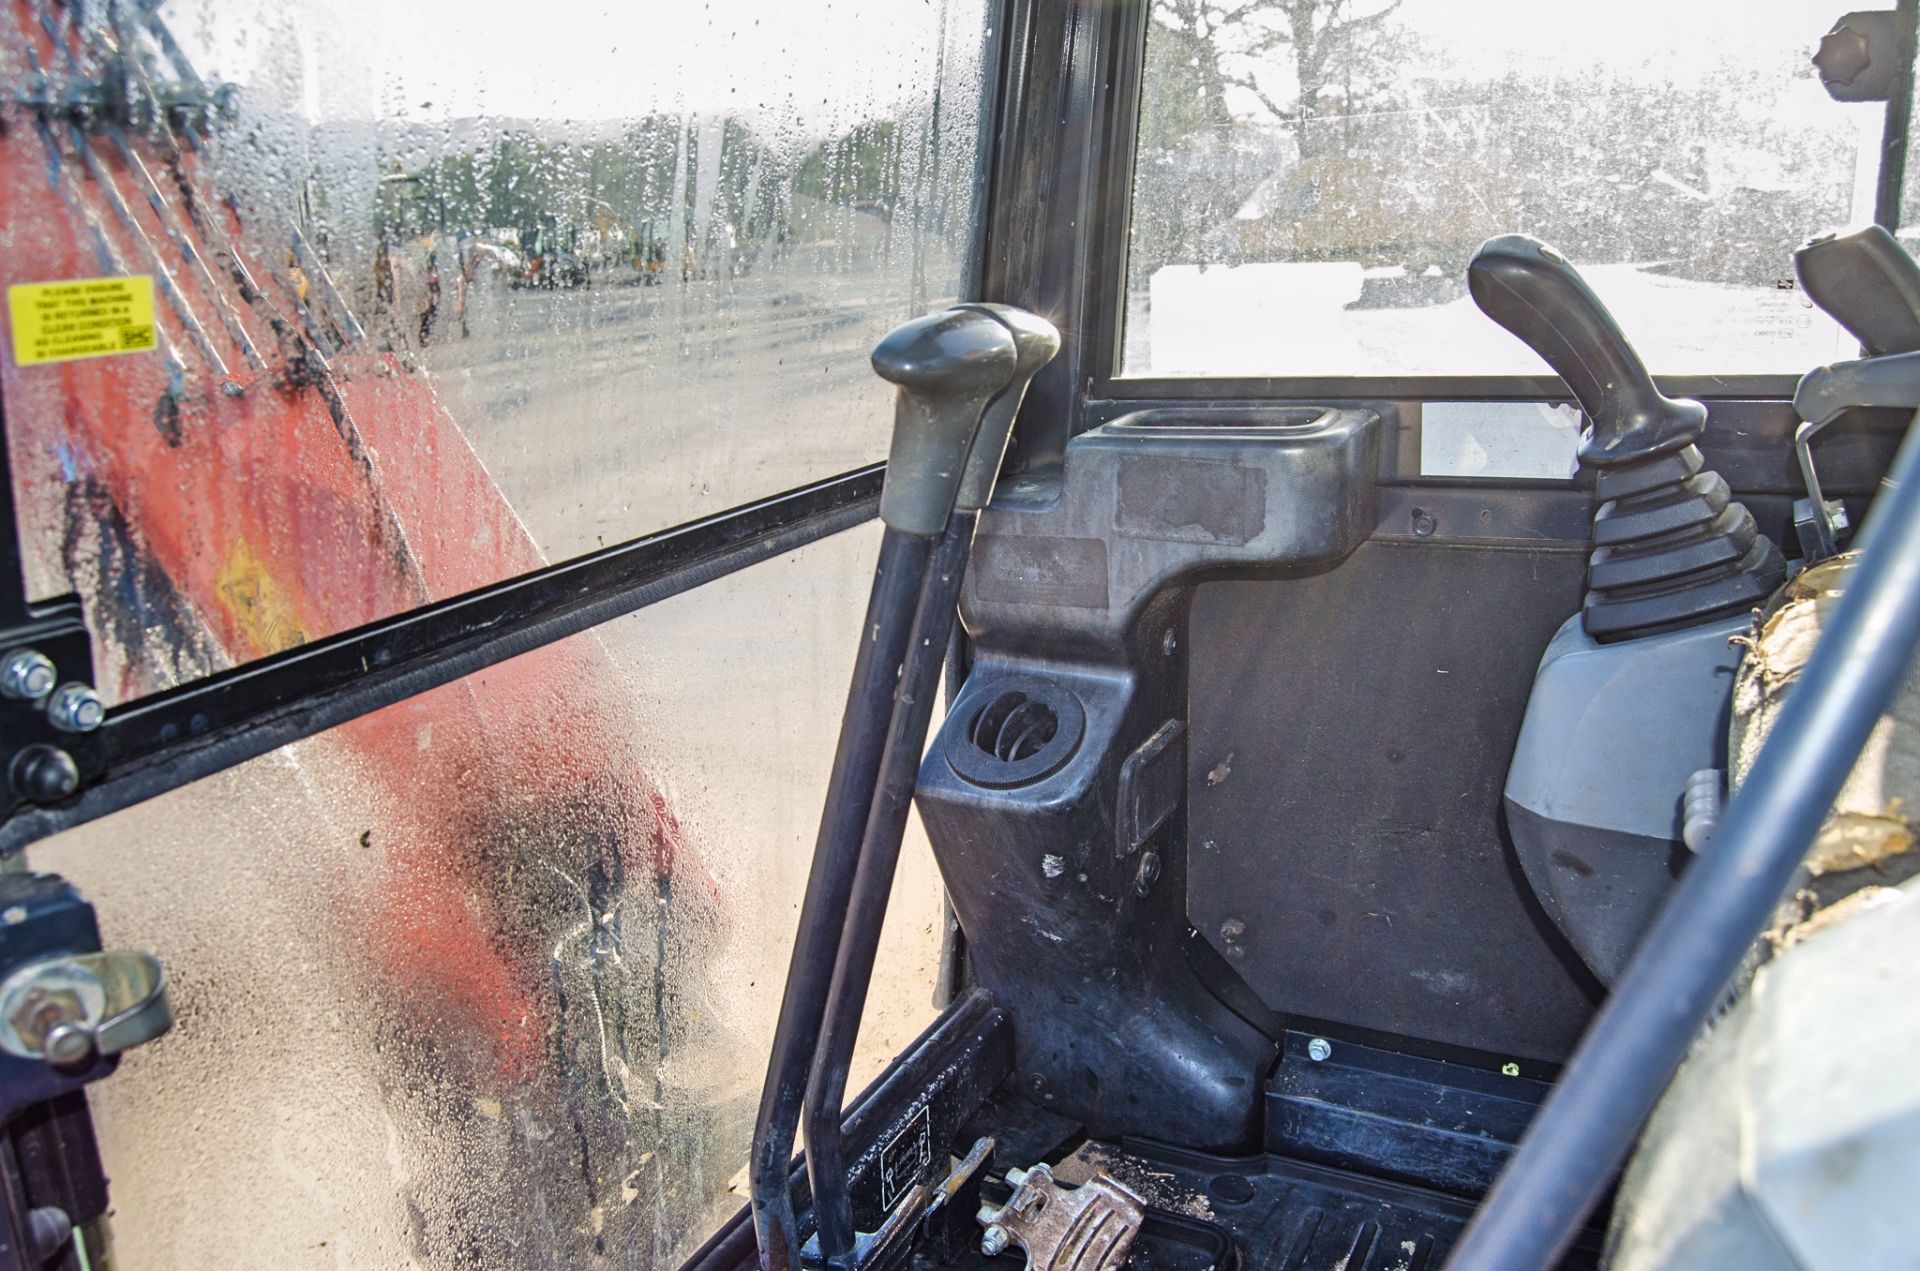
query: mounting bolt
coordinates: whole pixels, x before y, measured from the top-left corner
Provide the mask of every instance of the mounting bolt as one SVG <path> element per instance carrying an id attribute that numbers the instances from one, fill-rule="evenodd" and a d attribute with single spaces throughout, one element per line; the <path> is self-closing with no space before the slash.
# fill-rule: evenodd
<path id="1" fill-rule="evenodd" d="M 9 775 L 11 783 L 18 794 L 35 803 L 46 804 L 58 802 L 74 794 L 79 786 L 79 771 L 73 758 L 66 751 L 44 743 L 35 743 L 23 748 L 14 758 Z"/>
<path id="2" fill-rule="evenodd" d="M 57 671 L 51 660 L 36 650 L 29 648 L 20 648 L 7 653 L 0 663 L 0 695 L 16 700 L 37 701 L 53 690 L 57 680 Z"/>
<path id="3" fill-rule="evenodd" d="M 995 1225 L 987 1228 L 983 1234 L 981 1241 L 981 1252 L 988 1257 L 996 1257 L 1009 1247 L 1010 1238 L 1005 1228 Z"/>
<path id="4" fill-rule="evenodd" d="M 46 1031 L 41 1051 L 48 1062 L 57 1067 L 69 1068 L 80 1067 L 90 1062 L 96 1052 L 96 1039 L 92 1028 L 82 1022 L 66 1021 L 55 1025 Z"/>
<path id="5" fill-rule="evenodd" d="M 81 682 L 69 682 L 54 690 L 46 705 L 47 718 L 53 727 L 61 731 L 76 733 L 91 732 L 99 728 L 104 721 L 106 710 L 104 704 L 91 687 Z"/>
<path id="6" fill-rule="evenodd" d="M 1162 642 L 1163 654 L 1170 656 L 1174 653 L 1177 647 L 1177 639 L 1174 630 L 1170 628 L 1165 632 Z"/>
<path id="7" fill-rule="evenodd" d="M 1004 1180 L 1010 1187 L 1017 1188 L 1025 1181 L 1029 1171 L 1015 1167 L 1005 1171 Z"/>
<path id="8" fill-rule="evenodd" d="M 1309 1059 L 1316 1063 L 1324 1062 L 1330 1058 L 1332 1053 L 1332 1045 L 1326 1038 L 1316 1037 L 1308 1041 L 1307 1052 Z"/>

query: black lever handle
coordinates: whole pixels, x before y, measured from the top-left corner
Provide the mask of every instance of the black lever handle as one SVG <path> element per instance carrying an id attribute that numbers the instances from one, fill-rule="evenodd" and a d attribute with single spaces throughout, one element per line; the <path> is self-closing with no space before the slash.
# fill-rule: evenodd
<path id="1" fill-rule="evenodd" d="M 1062 346 L 1059 332 L 1050 321 L 1024 310 L 1004 304 L 977 302 L 959 308 L 989 314 L 1007 328 L 1015 340 L 1018 361 L 1012 379 L 988 407 L 975 440 L 957 496 L 957 509 L 978 511 L 989 502 L 1003 461 L 1014 421 L 1033 378 L 1052 360 Z"/>
<path id="2" fill-rule="evenodd" d="M 1706 409 L 1698 402 L 1664 396 L 1602 302 L 1568 261 L 1547 245 L 1526 235 L 1506 235 L 1486 241 L 1467 267 L 1470 293 L 1482 312 L 1534 349 L 1568 385 L 1592 424 L 1579 452 L 1583 463 L 1606 466 L 1676 451 L 1697 439 L 1705 427 Z"/>
<path id="3" fill-rule="evenodd" d="M 931 539 L 945 530 L 986 408 L 1014 377 L 1020 359 L 1014 334 L 990 313 L 958 308 L 904 323 L 881 340 L 871 356 L 872 367 L 882 377 L 899 386 L 894 431 L 879 513 L 891 529 Z"/>
<path id="4" fill-rule="evenodd" d="M 1875 224 L 1862 229 L 1816 237 L 1794 252 L 1795 269 L 1803 293 L 1858 340 L 1870 356 L 1920 351 L 1920 267 L 1884 227 Z"/>

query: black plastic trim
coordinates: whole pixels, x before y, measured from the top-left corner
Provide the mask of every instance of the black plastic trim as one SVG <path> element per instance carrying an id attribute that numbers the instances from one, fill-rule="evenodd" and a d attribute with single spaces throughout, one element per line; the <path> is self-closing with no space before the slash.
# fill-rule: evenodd
<path id="1" fill-rule="evenodd" d="M 1531 400 L 1574 400 L 1570 389 L 1558 376 L 1546 375 L 1283 377 L 1119 377 L 1108 375 L 1093 379 L 1093 397 L 1146 402 L 1200 398 L 1321 401 L 1330 398 L 1375 398 L 1432 401 Z M 1655 385 L 1666 395 L 1704 399 L 1790 399 L 1800 376 L 1784 373 L 1731 376 L 1697 375 L 1655 375 Z"/>
<path id="2" fill-rule="evenodd" d="M 1897 231 L 1901 218 L 1912 103 L 1915 84 L 1916 26 L 1920 16 L 1920 4 L 1913 0 L 1898 0 L 1895 6 L 1898 60 L 1892 94 L 1888 100 L 1883 130 L 1881 162 L 1877 176 L 1875 222 L 1891 232 Z"/>

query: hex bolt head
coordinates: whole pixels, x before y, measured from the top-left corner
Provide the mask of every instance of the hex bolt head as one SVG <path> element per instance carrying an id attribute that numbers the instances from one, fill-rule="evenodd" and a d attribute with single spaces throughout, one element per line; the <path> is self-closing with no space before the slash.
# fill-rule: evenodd
<path id="1" fill-rule="evenodd" d="M 57 671 L 52 661 L 35 649 L 21 648 L 8 652 L 0 662 L 0 695 L 16 700 L 37 701 L 53 690 L 57 681 Z"/>
<path id="2" fill-rule="evenodd" d="M 1024 1182 L 1028 1175 L 1028 1171 L 1017 1167 L 1008 1169 L 1004 1175 L 1005 1182 L 1011 1187 L 1017 1188 Z"/>
<path id="3" fill-rule="evenodd" d="M 54 728 L 64 732 L 77 733 L 91 732 L 98 729 L 104 721 L 106 710 L 105 705 L 90 686 L 77 682 L 69 682 L 54 690 L 46 705 L 47 718 Z"/>
<path id="4" fill-rule="evenodd" d="M 1332 1053 L 1332 1045 L 1326 1038 L 1316 1037 L 1308 1041 L 1307 1052 L 1309 1059 L 1316 1063 L 1324 1062 L 1330 1058 Z"/>
<path id="5" fill-rule="evenodd" d="M 85 1065 L 95 1055 L 96 1041 L 93 1030 L 84 1023 L 70 1021 L 56 1024 L 46 1032 L 42 1051 L 48 1061 L 58 1067 L 70 1068 Z"/>
<path id="6" fill-rule="evenodd" d="M 35 743 L 22 749 L 13 760 L 10 772 L 10 783 L 21 796 L 37 804 L 52 804 L 68 798 L 78 790 L 79 773 L 76 763 L 66 751 L 44 743 Z"/>
<path id="7" fill-rule="evenodd" d="M 1010 1246 L 1010 1238 L 1005 1228 L 996 1225 L 986 1228 L 981 1240 L 981 1251 L 985 1256 L 996 1257 Z"/>

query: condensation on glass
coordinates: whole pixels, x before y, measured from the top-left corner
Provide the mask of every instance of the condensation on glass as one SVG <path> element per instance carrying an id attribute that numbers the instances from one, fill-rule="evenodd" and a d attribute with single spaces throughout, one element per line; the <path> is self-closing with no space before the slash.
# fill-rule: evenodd
<path id="1" fill-rule="evenodd" d="M 32 865 L 62 873 L 89 894 L 109 943 L 153 950 L 165 964 L 179 1023 L 92 1091 L 113 1192 L 114 1240 L 128 1268 L 674 1267 L 742 1202 L 747 1148 L 879 534 L 869 525 L 383 711 L 32 849 Z M 855 1089 L 930 1021 L 942 915 L 937 871 L 917 828 L 904 855 L 862 1038 Z"/>
<path id="2" fill-rule="evenodd" d="M 1832 103 L 1807 60 L 1841 9 L 1815 0 L 1628 0 L 1602 5 L 1550 5 L 1511 0 L 1153 0 L 1129 254 L 1124 375 L 1362 376 L 1544 374 L 1537 356 L 1479 314 L 1466 295 L 1464 267 L 1477 245 L 1492 235 L 1524 231 L 1553 243 L 1578 264 L 1657 373 L 1795 373 L 1850 352 L 1838 329 L 1795 290 L 1790 251 L 1813 232 L 1873 215 L 1884 106 Z"/>
<path id="3" fill-rule="evenodd" d="M 891 409 L 866 355 L 886 329 L 957 295 L 975 223 L 986 0 L 798 0 L 780 5 L 543 3 L 206 0 L 3 1 L 0 20 L 0 284 L 127 276 L 155 280 L 155 328 L 121 354 L 38 366 L 0 357 L 32 594 L 81 593 L 100 646 L 102 693 L 116 701 L 883 458 Z"/>

